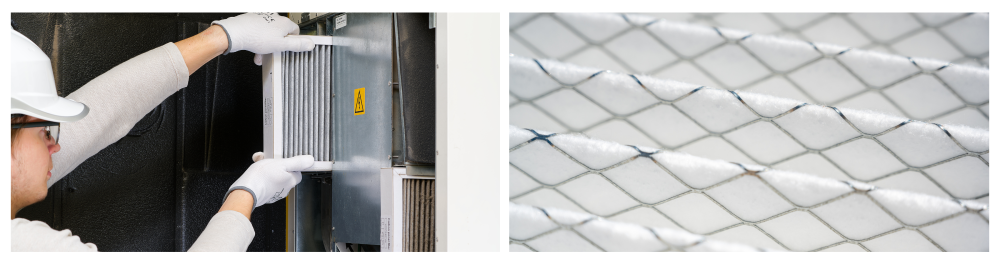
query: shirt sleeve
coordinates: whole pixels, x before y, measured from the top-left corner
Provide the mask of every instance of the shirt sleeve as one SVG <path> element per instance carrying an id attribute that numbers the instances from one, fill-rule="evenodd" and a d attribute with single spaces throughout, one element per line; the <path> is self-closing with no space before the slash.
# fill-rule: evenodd
<path id="1" fill-rule="evenodd" d="M 82 120 L 61 124 L 60 140 L 61 150 L 52 156 L 54 166 L 51 177 L 46 184 L 50 187 L 88 158 L 125 136 L 134 125 L 168 97 L 187 85 L 189 76 L 187 67 L 179 50 L 173 43 L 168 43 L 133 58 L 115 67 L 91 81 L 66 98 L 86 104 L 91 110 Z"/>
<path id="2" fill-rule="evenodd" d="M 31 221 L 21 218 L 16 218 L 10 221 L 12 225 L 11 236 L 11 250 L 17 252 L 45 252 L 49 251 L 62 252 L 94 252 L 98 251 L 96 245 L 89 243 L 83 243 L 79 237 L 72 235 L 69 229 L 57 231 L 53 229 L 43 222 L 37 221 Z"/>
<path id="3" fill-rule="evenodd" d="M 242 214 L 236 211 L 228 210 L 217 213 L 209 222 L 206 228 L 188 251 L 191 252 L 245 252 L 255 235 L 251 222 Z"/>

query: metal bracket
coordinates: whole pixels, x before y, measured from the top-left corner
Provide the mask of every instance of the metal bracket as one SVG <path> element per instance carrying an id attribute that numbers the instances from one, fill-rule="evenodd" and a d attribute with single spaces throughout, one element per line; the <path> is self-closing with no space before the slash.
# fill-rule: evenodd
<path id="1" fill-rule="evenodd" d="M 411 176 L 428 176 L 432 178 L 435 176 L 435 166 L 431 165 L 430 166 L 420 165 L 406 165 L 406 175 Z"/>

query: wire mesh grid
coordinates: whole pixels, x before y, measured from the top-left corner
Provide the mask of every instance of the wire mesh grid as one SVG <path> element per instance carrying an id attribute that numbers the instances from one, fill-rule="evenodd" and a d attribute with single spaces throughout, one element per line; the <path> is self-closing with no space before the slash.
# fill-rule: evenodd
<path id="1" fill-rule="evenodd" d="M 687 82 L 707 84 L 729 90 L 766 90 L 804 101 L 824 105 L 849 106 L 860 109 L 869 109 L 896 114 L 914 119 L 965 125 L 982 128 L 988 127 L 988 89 L 984 82 L 976 87 L 956 88 L 940 76 L 943 71 L 952 71 L 953 65 L 949 63 L 910 58 L 895 58 L 897 64 L 880 66 L 882 70 L 892 68 L 893 74 L 872 74 L 863 72 L 863 63 L 850 63 L 844 59 L 845 55 L 867 57 L 872 54 L 848 48 L 805 42 L 815 53 L 808 55 L 786 56 L 780 60 L 798 60 L 791 64 L 776 64 L 775 59 L 783 56 L 769 56 L 767 60 L 746 43 L 768 39 L 751 33 L 712 27 L 719 39 L 699 44 L 703 47 L 682 52 L 670 44 L 670 38 L 688 38 L 674 33 L 656 33 L 654 28 L 665 25 L 689 28 L 693 25 L 679 25 L 665 20 L 633 15 L 619 15 L 621 27 L 613 29 L 614 33 L 597 41 L 580 31 L 582 27 L 567 21 L 562 14 L 536 14 L 511 26 L 509 30 L 510 38 L 535 54 L 569 62 L 581 61 L 580 57 L 605 57 L 603 67 L 614 65 L 614 70 L 629 73 L 647 73 Z M 553 39 L 546 40 L 524 37 L 522 29 L 537 21 L 556 25 L 547 25 L 537 32 L 567 32 L 573 36 L 562 36 L 556 42 L 576 43 L 554 48 L 541 49 L 535 45 L 552 43 Z M 819 80 L 810 74 L 816 69 L 835 69 L 829 77 L 841 82 L 832 90 L 841 90 L 832 94 L 829 82 L 815 83 L 807 80 Z M 776 77 L 785 81 L 777 81 L 791 87 L 792 92 L 784 88 L 774 91 L 759 87 L 773 85 Z M 909 97 L 921 86 L 924 92 L 932 91 L 937 96 L 920 98 Z M 643 52 L 630 55 L 625 50 L 645 47 Z M 636 62 L 661 60 L 639 68 Z M 512 102 L 525 100 L 512 93 Z M 686 71 L 672 73 L 676 68 L 692 68 Z M 837 14 L 827 16 L 851 18 L 847 15 Z M 891 43 L 899 38 L 906 37 L 914 31 L 885 43 Z M 953 18 L 950 22 L 958 21 L 968 16 Z M 908 66 L 897 63 L 908 60 Z M 600 55 L 589 54 L 596 49 Z M 951 25 L 945 22 L 937 27 Z M 980 56 L 988 57 L 988 51 Z"/>
<path id="2" fill-rule="evenodd" d="M 940 130 L 940 136 L 945 136 L 961 150 L 961 154 L 944 158 L 927 165 L 917 166 L 903 158 L 895 151 L 887 146 L 880 138 L 905 126 L 923 122 L 912 120 L 906 120 L 892 127 L 876 133 L 869 133 L 861 130 L 836 107 L 820 106 L 834 111 L 853 131 L 855 136 L 822 148 L 814 148 L 805 144 L 795 135 L 786 130 L 779 122 L 783 118 L 805 107 L 814 104 L 802 103 L 775 116 L 764 116 L 752 107 L 740 96 L 742 92 L 721 90 L 728 93 L 756 118 L 731 128 L 720 130 L 712 130 L 678 105 L 699 92 L 718 89 L 701 86 L 675 99 L 664 99 L 645 86 L 636 75 L 629 75 L 641 89 L 656 101 L 624 115 L 614 115 L 584 128 L 576 128 L 565 123 L 556 115 L 537 105 L 534 101 L 564 90 L 572 90 L 608 113 L 615 113 L 579 89 L 581 85 L 603 74 L 608 74 L 608 71 L 599 71 L 580 81 L 572 84 L 563 83 L 552 75 L 537 59 L 532 61 L 550 78 L 562 86 L 559 88 L 529 99 L 522 99 L 520 104 L 530 104 L 552 120 L 573 132 L 581 133 L 611 121 L 620 121 L 630 125 L 642 134 L 656 142 L 661 149 L 677 150 L 707 138 L 713 137 L 722 140 L 757 164 L 769 167 L 809 154 L 818 155 L 852 180 L 867 183 L 871 183 L 909 172 L 919 173 L 949 197 L 956 199 L 973 200 L 987 198 L 989 194 L 988 189 L 982 189 L 984 193 L 959 195 L 954 193 L 955 187 L 947 187 L 926 172 L 925 170 L 953 161 L 967 157 L 976 159 L 988 168 L 989 162 L 983 156 L 989 153 L 988 149 L 981 151 L 971 151 L 953 136 L 946 125 L 931 123 Z M 837 161 L 831 158 L 828 151 L 864 139 L 871 140 L 905 167 L 879 176 L 862 178 L 849 171 L 844 169 L 845 160 Z M 652 133 L 645 130 L 629 118 L 659 106 L 666 106 L 674 110 L 706 133 L 677 145 L 669 145 L 659 141 Z M 759 159 L 752 153 L 727 137 L 732 133 L 758 123 L 767 123 L 772 125 L 795 144 L 799 146 L 801 151 L 770 161 Z M 980 182 L 968 182 L 962 186 L 977 186 Z"/>
<path id="3" fill-rule="evenodd" d="M 988 14 L 960 13 L 890 13 L 886 14 L 868 13 L 805 13 L 801 14 L 775 13 L 673 13 L 669 14 L 641 14 L 672 20 L 714 27 L 726 27 L 812 42 L 824 42 L 906 56 L 931 58 L 984 67 L 988 67 L 989 50 L 986 46 L 988 42 L 984 36 L 988 36 Z M 910 43 L 921 42 L 932 42 L 936 46 L 920 49 Z M 976 43 L 967 43 L 969 39 L 977 37 Z M 966 29 L 960 32 L 960 28 Z"/>
<path id="4" fill-rule="evenodd" d="M 561 222 L 556 219 L 575 219 L 566 212 L 534 206 L 511 204 L 511 215 L 518 219 L 525 218 L 513 209 L 517 208 L 529 208 L 543 214 L 548 222 L 553 228 L 533 235 L 523 240 L 511 239 L 508 244 L 525 248 L 516 250 L 525 250 L 539 252 L 530 242 L 563 231 L 571 233 L 584 241 L 596 251 L 609 251 L 594 240 L 588 237 L 586 231 L 579 231 L 579 227 L 598 222 L 608 222 L 604 227 L 594 229 L 613 236 L 620 234 L 621 227 L 627 227 L 624 229 L 636 231 L 635 226 L 629 228 L 629 224 L 609 222 L 597 216 L 590 216 L 580 221 Z M 612 247 L 625 248 L 632 250 L 650 249 L 654 251 L 667 252 L 712 251 L 769 251 L 769 250 L 713 240 L 703 236 L 683 233 L 651 227 L 642 227 L 641 229 L 649 232 L 660 245 L 656 246 L 629 246 L 621 246 L 620 242 L 611 243 Z"/>
<path id="5" fill-rule="evenodd" d="M 592 168 L 552 143 L 551 139 L 561 134 L 543 134 L 531 129 L 523 129 L 535 134 L 533 138 L 509 148 L 512 158 L 518 155 L 515 151 L 534 143 L 541 142 L 550 147 L 587 171 L 557 183 L 545 183 L 511 162 L 510 166 L 537 183 L 537 187 L 510 197 L 511 202 L 521 197 L 542 189 L 552 190 L 588 213 L 606 218 L 610 218 L 638 208 L 649 208 L 687 232 L 698 234 L 676 220 L 680 216 L 670 216 L 657 207 L 691 194 L 701 194 L 728 214 L 737 219 L 737 223 L 702 234 L 712 235 L 743 226 L 749 226 L 760 232 L 786 250 L 797 250 L 820 251 L 845 244 L 853 244 L 866 251 L 872 251 L 864 243 L 901 231 L 914 231 L 940 251 L 948 251 L 948 247 L 940 244 L 925 232 L 926 228 L 966 215 L 973 215 L 985 222 L 985 226 L 976 227 L 974 233 L 981 235 L 987 234 L 988 224 L 987 206 L 954 199 L 954 203 L 960 205 L 963 210 L 929 221 L 917 224 L 904 222 L 872 195 L 877 189 L 873 186 L 852 182 L 842 182 L 842 186 L 850 188 L 850 191 L 815 204 L 801 205 L 792 200 L 762 175 L 770 169 L 735 163 L 743 172 L 703 188 L 695 188 L 654 158 L 662 150 L 644 150 L 638 147 L 632 146 L 638 154 L 610 166 L 599 168 Z M 836 228 L 815 212 L 819 208 L 848 198 L 854 195 L 860 195 L 890 217 L 897 224 L 895 228 L 862 238 L 850 238 Z M 759 220 L 750 220 L 740 216 L 715 198 L 711 191 L 735 182 L 742 178 L 753 178 L 759 181 L 786 203 L 791 204 L 792 208 Z M 686 188 L 684 192 L 659 201 L 645 203 L 604 174 L 608 171 L 632 163 L 641 159 L 649 159 L 657 167 Z M 805 212 L 838 236 L 841 240 L 820 247 L 807 249 L 794 249 L 783 242 L 791 239 L 786 235 L 782 241 L 762 226 L 768 222 L 798 212 Z M 599 176 L 633 200 L 636 205 L 610 214 L 601 215 L 593 212 L 575 199 L 561 191 L 560 187 L 591 174 Z M 510 244 L 524 245 L 548 233 L 544 233 L 528 238 L 510 238 Z M 561 229 L 573 229 L 573 225 L 561 225 L 550 232 Z M 987 249 L 981 244 L 975 247 L 981 251 Z M 952 249 L 967 252 L 970 249 Z M 781 228 L 769 227 L 773 231 Z M 585 221 L 575 225 L 585 224 Z"/>

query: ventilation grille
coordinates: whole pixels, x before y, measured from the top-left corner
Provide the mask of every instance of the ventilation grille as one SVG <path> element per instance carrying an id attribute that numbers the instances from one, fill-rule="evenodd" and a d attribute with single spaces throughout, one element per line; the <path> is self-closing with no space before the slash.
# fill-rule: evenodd
<path id="1" fill-rule="evenodd" d="M 283 130 L 283 151 L 284 157 L 289 157 L 306 154 L 313 155 L 316 161 L 333 161 L 330 147 L 332 143 L 332 83 L 332 46 L 324 45 L 317 45 L 314 50 L 306 52 L 283 52 L 281 58 L 282 68 Z"/>
<path id="2" fill-rule="evenodd" d="M 434 252 L 434 218 L 435 214 L 434 203 L 434 180 L 426 179 L 404 179 L 403 182 L 403 247 L 403 252 Z"/>

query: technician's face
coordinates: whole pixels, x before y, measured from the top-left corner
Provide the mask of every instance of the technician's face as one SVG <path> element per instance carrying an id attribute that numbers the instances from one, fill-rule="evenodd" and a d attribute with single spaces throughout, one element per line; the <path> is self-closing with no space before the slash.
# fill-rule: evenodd
<path id="1" fill-rule="evenodd" d="M 11 170 L 12 188 L 12 204 L 16 203 L 24 205 L 12 205 L 12 207 L 23 207 L 43 200 L 47 193 L 47 181 L 51 176 L 51 171 L 53 167 L 51 155 L 59 151 L 60 147 L 55 141 L 55 139 L 48 136 L 44 127 L 37 127 L 33 128 L 25 128 L 18 131 L 18 135 L 12 145 Z M 42 122 L 45 121 L 31 116 L 28 122 Z"/>

